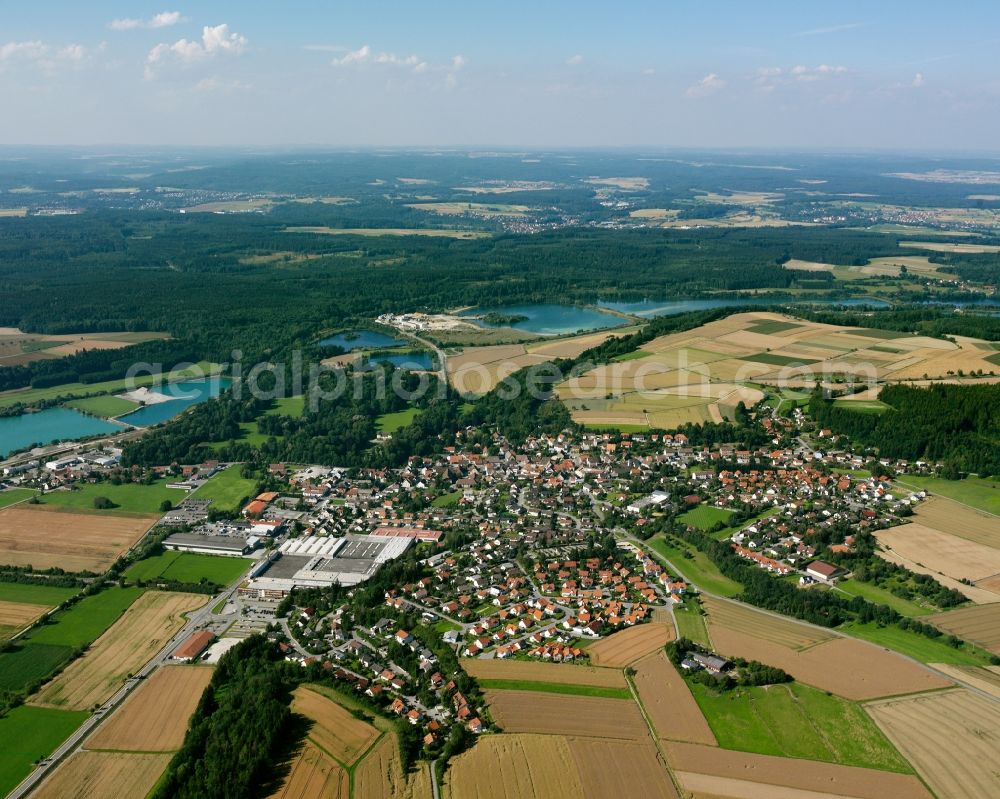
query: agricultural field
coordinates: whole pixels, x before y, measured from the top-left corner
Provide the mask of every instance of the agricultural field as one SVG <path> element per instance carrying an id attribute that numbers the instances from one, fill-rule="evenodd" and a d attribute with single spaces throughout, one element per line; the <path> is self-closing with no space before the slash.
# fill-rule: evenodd
<path id="1" fill-rule="evenodd" d="M 483 218 L 498 217 L 523 217 L 532 210 L 529 206 L 514 204 L 468 202 L 423 202 L 407 204 L 407 207 L 440 215 L 469 215 Z"/>
<path id="2" fill-rule="evenodd" d="M 957 680 L 961 680 L 975 688 L 993 696 L 1000 700 L 1000 666 L 963 666 L 941 663 L 931 663 L 932 667 Z"/>
<path id="3" fill-rule="evenodd" d="M 931 497 L 916 506 L 913 519 L 922 524 L 948 533 L 978 544 L 1000 550 L 1000 516 L 979 510 L 943 497 Z M 985 489 L 990 492 L 996 489 Z"/>
<path id="4" fill-rule="evenodd" d="M 353 799 L 432 799 L 431 777 L 428 765 L 422 764 L 417 770 L 407 774 L 403 773 L 398 740 L 395 734 L 387 733 L 369 751 L 361 761 L 354 766 L 351 775 Z"/>
<path id="5" fill-rule="evenodd" d="M 1000 794 L 1000 774 L 997 770 L 996 754 L 1000 747 L 1000 704 L 962 689 L 870 703 L 866 709 L 926 782 L 940 797 L 977 799 Z"/>
<path id="6" fill-rule="evenodd" d="M 691 599 L 673 609 L 674 617 L 678 636 L 695 642 L 710 648 L 710 641 L 705 618 L 701 611 L 700 606 L 695 600 Z"/>
<path id="7" fill-rule="evenodd" d="M 69 608 L 53 615 L 49 623 L 34 630 L 26 637 L 29 642 L 75 648 L 86 646 L 102 635 L 135 602 L 143 595 L 143 588 L 122 588 L 117 586 L 104 589 L 97 593 L 83 597 Z"/>
<path id="8" fill-rule="evenodd" d="M 166 338 L 168 334 L 155 332 L 143 333 L 118 332 L 62 334 L 54 335 L 34 333 L 25 333 L 15 328 L 0 328 L 0 367 L 17 365 L 50 358 L 57 358 L 83 351 L 120 349 L 146 341 Z"/>
<path id="9" fill-rule="evenodd" d="M 185 613 L 201 607 L 208 599 L 204 595 L 149 591 L 133 603 L 117 622 L 98 638 L 83 656 L 69 665 L 64 671 L 46 685 L 31 700 L 34 705 L 70 709 L 85 709 L 105 701 L 121 686 L 127 675 L 136 671 L 164 646 L 169 639 L 183 626 Z"/>
<path id="10" fill-rule="evenodd" d="M 310 797 L 327 797 L 331 799 L 349 799 L 351 793 L 348 773 L 318 747 L 310 743 L 306 743 L 291 763 L 287 774 L 281 787 L 271 795 L 272 799 L 306 799 Z"/>
<path id="11" fill-rule="evenodd" d="M 187 213 L 235 213 L 266 212 L 274 205 L 274 201 L 266 198 L 253 198 L 244 200 L 234 200 L 204 203 L 182 210 Z"/>
<path id="12" fill-rule="evenodd" d="M 35 762 L 48 756 L 85 721 L 89 713 L 23 706 L 11 710 L 0 718 L 0 740 L 3 744 L 0 748 L 0 795 L 6 795 L 29 774 Z"/>
<path id="13" fill-rule="evenodd" d="M 725 797 L 732 799 L 834 799 L 839 796 L 854 799 L 932 799 L 932 795 L 916 776 L 806 760 L 747 753 L 693 744 L 669 742 L 666 747 L 668 760 L 676 778 L 684 789 L 698 797 Z"/>
<path id="14" fill-rule="evenodd" d="M 0 600 L 0 641 L 7 639 L 29 626 L 52 607 L 48 605 L 38 605 L 19 602 L 9 602 Z"/>
<path id="15" fill-rule="evenodd" d="M 0 602 L 23 603 L 54 607 L 80 592 L 79 588 L 30 584 L 0 582 Z"/>
<path id="16" fill-rule="evenodd" d="M 144 797 L 150 792 L 169 763 L 171 754 L 78 751 L 56 769 L 31 795 L 43 799 L 119 799 L 123 797 Z"/>
<path id="17" fill-rule="evenodd" d="M 682 424 L 731 419 L 739 401 L 749 406 L 764 398 L 757 383 L 780 387 L 810 387 L 818 376 L 837 374 L 882 383 L 928 376 L 945 378 L 959 370 L 993 372 L 997 368 L 988 359 L 993 350 L 984 348 L 980 340 L 958 337 L 951 341 L 881 330 L 860 330 L 799 320 L 780 314 L 756 312 L 735 315 L 690 330 L 663 336 L 642 345 L 647 355 L 600 366 L 558 385 L 557 393 L 577 422 L 590 425 L 660 427 L 670 429 Z"/>
<path id="18" fill-rule="evenodd" d="M 229 467 L 213 476 L 209 480 L 190 495 L 192 499 L 205 500 L 211 500 L 214 506 L 223 510 L 236 510 L 244 500 L 255 495 L 256 480 L 241 477 L 240 465 Z"/>
<path id="19" fill-rule="evenodd" d="M 971 477 L 958 481 L 920 475 L 906 475 L 899 478 L 897 482 L 910 491 L 925 490 L 934 495 L 952 500 L 956 503 L 996 516 L 1000 516 L 1000 481 Z M 919 508 L 921 512 L 927 508 L 933 507 L 933 502 Z"/>
<path id="20" fill-rule="evenodd" d="M 117 514 L 82 513 L 63 508 L 32 505 L 18 505 L 0 510 L 0 564 L 32 567 L 37 570 L 58 567 L 70 572 L 104 573 L 117 558 L 133 546 L 151 525 L 152 519 L 146 516 Z"/>
<path id="21" fill-rule="evenodd" d="M 477 680 L 513 680 L 528 682 L 612 688 L 626 688 L 627 684 L 623 674 L 619 669 L 546 662 L 470 658 L 462 660 L 462 669 Z"/>
<path id="22" fill-rule="evenodd" d="M 876 604 L 886 605 L 902 615 L 910 617 L 924 616 L 935 612 L 936 608 L 929 604 L 925 605 L 897 596 L 887 589 L 874 584 L 853 579 L 841 579 L 832 590 L 851 596 L 858 596 Z"/>
<path id="23" fill-rule="evenodd" d="M 995 254 L 1000 253 L 1000 246 L 964 243 L 931 242 L 915 241 L 901 241 L 898 246 L 905 248 L 912 248 L 945 253 L 978 254 Z"/>
<path id="24" fill-rule="evenodd" d="M 739 606 L 705 596 L 703 600 L 708 611 L 709 632 L 713 646 L 720 654 L 754 660 L 783 669 L 801 682 L 848 699 L 861 700 L 946 687 L 949 682 L 890 652 L 859 641 L 837 636 L 823 629 L 744 606 Z"/>
<path id="25" fill-rule="evenodd" d="M 353 715 L 341 705 L 326 696 L 304 687 L 295 690 L 292 706 L 292 710 L 305 716 L 314 722 L 307 736 L 320 748 L 338 761 L 346 765 L 352 764 L 379 736 L 379 730 Z"/>
<path id="26" fill-rule="evenodd" d="M 718 523 L 726 524 L 732 514 L 731 510 L 705 505 L 701 505 L 678 516 L 676 520 L 704 531 L 710 530 Z"/>
<path id="27" fill-rule="evenodd" d="M 0 509 L 4 508 L 17 503 L 24 501 L 38 493 L 31 489 L 17 488 L 0 491 Z"/>
<path id="28" fill-rule="evenodd" d="M 448 228 L 337 228 L 310 226 L 287 227 L 284 232 L 330 235 L 348 235 L 368 237 L 389 236 L 417 236 L 441 238 L 452 238 L 466 240 L 477 239 L 489 237 L 490 233 L 483 231 Z"/>
<path id="29" fill-rule="evenodd" d="M 43 494 L 40 498 L 43 505 L 94 512 L 94 498 L 105 497 L 113 503 L 113 508 L 100 511 L 101 514 L 146 514 L 159 516 L 161 504 L 166 500 L 176 504 L 186 498 L 187 492 L 182 489 L 167 488 L 168 479 L 162 479 L 148 485 L 137 483 L 81 483 L 73 490 L 60 489 Z"/>
<path id="30" fill-rule="evenodd" d="M 782 684 L 720 692 L 701 684 L 691 684 L 691 690 L 719 745 L 723 748 L 784 757 L 790 757 L 911 774 L 911 768 L 865 713 L 859 705 L 798 683 Z"/>
<path id="31" fill-rule="evenodd" d="M 540 733 L 555 735 L 584 736 L 616 739 L 639 740 L 648 735 L 648 729 L 634 702 L 630 700 L 550 694 L 531 691 L 486 690 L 485 695 L 493 717 L 502 729 L 509 732 Z"/>
<path id="32" fill-rule="evenodd" d="M 961 648 L 956 648 L 949 645 L 944 638 L 931 638 L 912 631 L 904 630 L 894 625 L 881 627 L 874 623 L 865 623 L 851 622 L 840 627 L 841 631 L 854 637 L 894 651 L 923 663 L 941 662 L 958 665 L 980 665 L 985 662 L 986 652 L 971 650 L 968 645 Z"/>
<path id="33" fill-rule="evenodd" d="M 402 411 L 380 415 L 376 420 L 376 427 L 379 432 L 391 434 L 407 426 L 412 422 L 419 412 L 418 408 L 413 407 Z"/>
<path id="34" fill-rule="evenodd" d="M 993 601 L 1000 601 L 1000 585 L 990 581 L 1000 573 L 1000 550 L 917 522 L 878 531 L 876 536 L 882 548 L 878 554 L 895 562 L 901 562 L 905 565 L 932 570 L 956 581 L 967 580 L 996 597 Z"/>
<path id="35" fill-rule="evenodd" d="M 932 623 L 941 630 L 976 644 L 994 654 L 1000 656 L 1000 602 L 952 610 L 935 616 Z"/>
<path id="36" fill-rule="evenodd" d="M 653 799 L 678 799 L 678 793 L 653 744 L 584 738 L 569 738 L 568 742 L 583 788 L 582 796 L 586 799 L 601 799 L 622 795 L 623 788 L 627 786 L 629 796 L 649 797 Z"/>
<path id="37" fill-rule="evenodd" d="M 685 681 L 662 651 L 648 656 L 634 664 L 635 674 L 633 680 L 639 700 L 659 738 L 710 745 L 716 745 L 716 739 Z"/>
<path id="38" fill-rule="evenodd" d="M 165 665 L 156 670 L 85 742 L 87 750 L 106 750 L 144 752 L 170 752 L 179 749 L 183 741 L 189 720 L 212 676 L 213 668 L 204 666 L 178 665 Z"/>
<path id="39" fill-rule="evenodd" d="M 229 585 L 248 569 L 254 561 L 247 559 L 173 551 L 166 551 L 160 554 L 135 563 L 125 571 L 125 578 L 132 582 L 153 582 L 160 580 L 187 583 L 198 583 L 203 579 L 221 586 Z"/>
<path id="40" fill-rule="evenodd" d="M 651 622 L 624 629 L 598 641 L 586 649 L 592 665 L 619 668 L 626 666 L 644 656 L 661 648 L 675 637 L 671 624 Z"/>

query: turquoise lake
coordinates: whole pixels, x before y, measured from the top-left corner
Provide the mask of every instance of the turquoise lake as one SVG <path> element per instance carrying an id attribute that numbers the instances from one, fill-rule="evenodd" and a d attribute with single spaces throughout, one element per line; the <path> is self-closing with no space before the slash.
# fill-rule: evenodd
<path id="1" fill-rule="evenodd" d="M 65 440 L 74 440 L 102 434 L 107 434 L 122 430 L 123 427 L 69 408 L 51 408 L 34 413 L 28 413 L 10 417 L 0 417 L 0 457 L 5 457 L 12 452 L 19 450 L 34 444 L 46 445 Z"/>
<path id="2" fill-rule="evenodd" d="M 677 314 L 718 308 L 748 306 L 769 306 L 802 304 L 809 305 L 825 305 L 839 307 L 860 307 L 864 306 L 881 309 L 891 307 L 889 303 L 875 299 L 853 298 L 840 299 L 820 298 L 798 301 L 786 298 L 748 297 L 744 298 L 676 300 L 644 300 L 636 302 L 600 302 L 601 306 L 620 312 L 642 317 Z"/>
<path id="3" fill-rule="evenodd" d="M 433 359 L 430 353 L 426 352 L 419 352 L 417 353 L 389 354 L 389 353 L 371 355 L 368 359 L 371 363 L 390 364 L 398 368 L 414 370 L 433 370 Z"/>
<path id="4" fill-rule="evenodd" d="M 119 418 L 123 422 L 139 427 L 149 427 L 168 420 L 190 407 L 211 398 L 216 397 L 232 383 L 229 378 L 207 378 L 205 379 L 170 383 L 158 388 L 152 387 L 156 392 L 175 398 L 168 401 L 149 405 Z"/>
<path id="5" fill-rule="evenodd" d="M 364 330 L 357 330 L 340 333 L 324 339 L 319 342 L 319 347 L 339 347 L 348 352 L 360 349 L 377 349 L 397 347 L 410 343 L 405 340 L 397 339 L 383 333 Z"/>
<path id="6" fill-rule="evenodd" d="M 507 325 L 491 325 L 479 319 L 469 320 L 482 327 L 508 327 L 542 335 L 557 335 L 578 332 L 584 330 L 611 328 L 625 324 L 625 320 L 610 314 L 595 309 L 576 306 L 549 304 L 532 304 L 495 307 L 479 308 L 463 311 L 459 315 L 464 317 L 477 316 L 493 313 L 528 317 L 527 319 Z"/>

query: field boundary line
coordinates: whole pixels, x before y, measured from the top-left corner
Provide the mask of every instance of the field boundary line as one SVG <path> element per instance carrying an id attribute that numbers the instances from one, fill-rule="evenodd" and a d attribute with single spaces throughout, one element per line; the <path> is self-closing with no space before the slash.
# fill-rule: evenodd
<path id="1" fill-rule="evenodd" d="M 669 779 L 678 797 L 686 796 L 669 765 L 669 761 L 663 747 L 660 739 L 634 684 L 633 678 L 625 671 L 625 678 L 635 702 L 644 721 L 657 753 L 657 759 L 666 772 Z M 654 657 L 657 653 L 652 653 L 646 657 Z M 645 657 L 633 662 L 637 663 Z"/>

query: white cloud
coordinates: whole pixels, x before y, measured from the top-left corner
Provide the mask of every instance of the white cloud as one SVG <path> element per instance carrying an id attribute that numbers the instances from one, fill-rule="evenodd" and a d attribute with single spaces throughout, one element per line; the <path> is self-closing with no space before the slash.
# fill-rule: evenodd
<path id="1" fill-rule="evenodd" d="M 849 71 L 846 66 L 834 66 L 822 64 L 816 67 L 810 67 L 803 65 L 797 65 L 790 70 L 790 74 L 798 81 L 803 82 L 811 82 L 826 77 L 845 74 Z"/>
<path id="2" fill-rule="evenodd" d="M 31 64 L 46 70 L 52 70 L 61 65 L 81 65 L 87 58 L 90 52 L 85 46 L 75 43 L 59 47 L 51 45 L 39 40 L 11 42 L 0 45 L 0 67 L 12 66 L 16 64 Z"/>
<path id="3" fill-rule="evenodd" d="M 344 66 L 354 64 L 366 63 L 371 57 L 371 49 L 369 45 L 365 45 L 356 50 L 347 52 L 344 56 L 332 59 L 331 65 L 336 66 Z"/>
<path id="4" fill-rule="evenodd" d="M 17 60 L 35 60 L 46 55 L 49 49 L 47 45 L 40 41 L 23 41 L 21 42 L 10 42 L 0 46 L 0 62 L 5 62 Z"/>
<path id="5" fill-rule="evenodd" d="M 583 55 L 579 54 L 575 54 L 566 60 L 566 64 L 570 66 L 578 66 L 583 64 L 585 60 Z"/>
<path id="6" fill-rule="evenodd" d="M 463 68 L 468 62 L 466 57 L 460 54 L 458 54 L 452 57 L 452 69 L 457 71 Z"/>
<path id="7" fill-rule="evenodd" d="M 923 73 L 917 73 L 914 78 L 912 82 L 912 88 L 922 88 L 925 84 L 925 79 Z"/>
<path id="8" fill-rule="evenodd" d="M 333 58 L 329 63 L 335 67 L 356 67 L 369 64 L 380 66 L 399 68 L 411 71 L 418 74 L 434 70 L 439 71 L 446 70 L 453 74 L 464 67 L 467 62 L 466 57 L 460 54 L 452 57 L 450 64 L 446 66 L 438 65 L 433 67 L 429 62 L 414 54 L 406 56 L 400 56 L 394 53 L 384 51 L 376 52 L 367 44 L 355 50 L 348 51 L 342 56 Z"/>
<path id="9" fill-rule="evenodd" d="M 171 57 L 186 65 L 222 54 L 239 55 L 246 49 L 247 39 L 240 34 L 229 30 L 228 23 L 215 26 L 203 26 L 201 41 L 181 39 L 172 44 L 162 43 L 158 44 L 149 51 L 146 61 L 145 75 L 148 80 L 154 76 L 153 67 Z"/>
<path id="10" fill-rule="evenodd" d="M 165 11 L 157 14 L 146 20 L 135 18 L 122 18 L 113 20 L 109 25 L 112 30 L 123 31 L 137 29 L 156 29 L 173 26 L 181 22 L 185 21 L 180 12 L 176 11 Z"/>
<path id="11" fill-rule="evenodd" d="M 717 92 L 726 86 L 726 82 L 715 73 L 710 73 L 686 90 L 685 95 L 690 98 L 699 98 L 708 96 Z"/>

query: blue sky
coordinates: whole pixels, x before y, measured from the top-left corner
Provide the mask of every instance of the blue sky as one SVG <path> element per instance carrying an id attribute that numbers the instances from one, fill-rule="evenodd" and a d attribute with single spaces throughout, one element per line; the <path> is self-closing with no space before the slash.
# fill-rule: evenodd
<path id="1" fill-rule="evenodd" d="M 884 2 L 696 2 L 689 0 L 620 3 L 558 0 L 436 2 L 209 2 L 147 5 L 135 2 L 8 2 L 0 19 L 0 144 L 415 145 L 820 147 L 973 150 L 1000 150 L 1000 4 L 984 0 Z"/>

